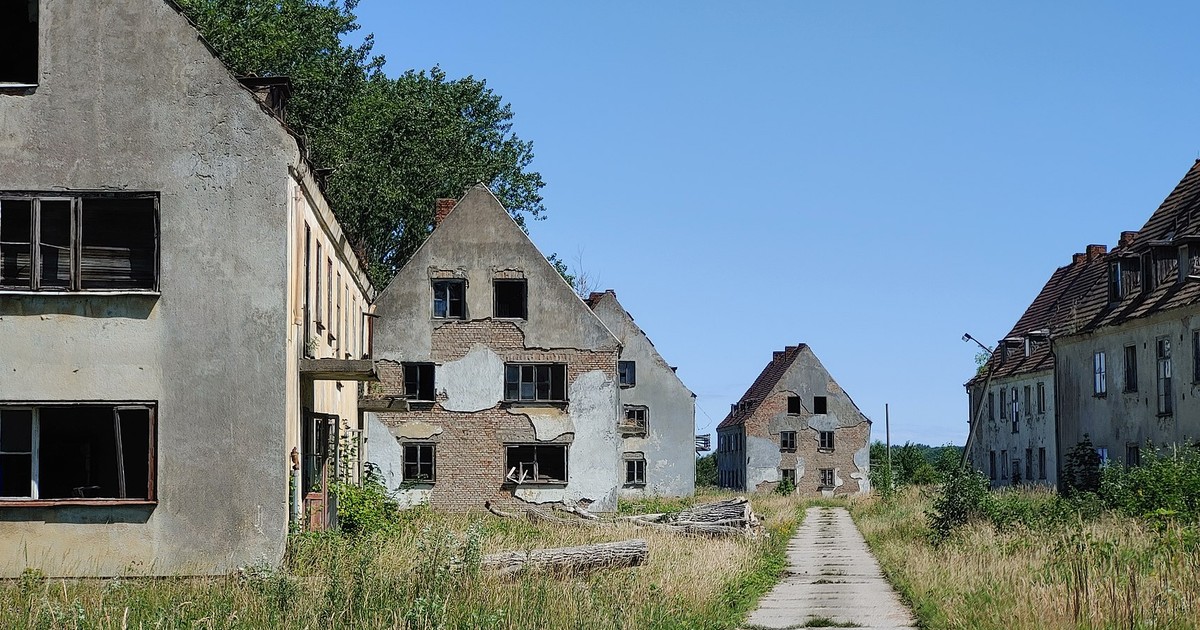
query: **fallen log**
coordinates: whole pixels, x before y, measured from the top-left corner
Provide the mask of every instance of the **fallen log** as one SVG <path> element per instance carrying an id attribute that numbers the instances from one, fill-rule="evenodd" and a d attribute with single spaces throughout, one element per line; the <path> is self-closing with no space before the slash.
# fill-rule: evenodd
<path id="1" fill-rule="evenodd" d="M 667 523 L 636 519 L 632 521 L 635 525 L 650 527 L 678 534 L 709 537 L 736 536 L 748 536 L 752 530 L 738 526 L 720 525 L 708 523 L 685 523 L 673 522 Z"/>
<path id="2" fill-rule="evenodd" d="M 546 522 L 569 525 L 595 526 L 602 523 L 598 520 L 588 520 L 560 517 L 547 510 L 537 507 L 528 507 L 520 514 L 504 511 L 496 507 L 489 501 L 485 501 L 485 508 L 494 515 L 504 518 L 524 518 L 532 522 Z"/>
<path id="3" fill-rule="evenodd" d="M 700 504 L 684 510 L 670 519 L 674 521 L 706 523 L 707 522 L 722 522 L 741 521 L 747 524 L 751 522 L 752 510 L 749 502 L 744 496 L 736 498 Z"/>
<path id="4" fill-rule="evenodd" d="M 503 576 L 513 576 L 532 571 L 569 575 L 585 574 L 603 569 L 639 566 L 644 562 L 648 554 L 648 543 L 641 539 L 622 541 L 574 547 L 543 549 L 520 552 L 503 552 L 484 556 L 481 560 L 480 568 Z"/>

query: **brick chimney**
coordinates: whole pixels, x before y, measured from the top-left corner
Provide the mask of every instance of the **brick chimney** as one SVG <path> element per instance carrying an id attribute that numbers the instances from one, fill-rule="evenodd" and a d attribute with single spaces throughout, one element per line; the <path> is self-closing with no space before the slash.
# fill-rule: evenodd
<path id="1" fill-rule="evenodd" d="M 453 210 L 457 203 L 457 199 L 440 198 L 435 201 L 435 214 L 434 225 L 435 227 L 439 226 L 449 213 Z"/>
<path id="2" fill-rule="evenodd" d="M 1118 244 L 1119 247 L 1126 247 L 1134 243 L 1138 235 L 1138 231 L 1121 231 L 1120 238 Z"/>
<path id="3" fill-rule="evenodd" d="M 1107 253 L 1107 245 L 1091 244 L 1086 247 L 1086 258 L 1088 262 L 1094 261 Z"/>
<path id="4" fill-rule="evenodd" d="M 1084 262 L 1086 258 L 1086 254 L 1082 253 L 1074 253 L 1072 257 L 1072 265 L 1076 265 L 1080 264 Z"/>

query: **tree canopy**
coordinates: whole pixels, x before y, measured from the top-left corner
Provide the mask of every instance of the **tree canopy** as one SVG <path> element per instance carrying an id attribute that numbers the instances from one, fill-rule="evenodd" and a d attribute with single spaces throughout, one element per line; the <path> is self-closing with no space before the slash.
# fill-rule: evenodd
<path id="1" fill-rule="evenodd" d="M 333 169 L 325 188 L 334 212 L 369 267 L 372 281 L 381 288 L 425 239 L 432 226 L 435 198 L 460 197 L 466 188 L 480 181 L 488 185 L 522 227 L 527 217 L 541 218 L 545 210 L 540 192 L 544 184 L 540 174 L 530 168 L 533 158 L 532 145 L 512 132 L 513 111 L 486 83 L 471 76 L 452 80 L 439 68 L 407 71 L 393 79 L 383 73 L 384 58 L 372 55 L 373 37 L 368 34 L 358 46 L 347 45 L 345 38 L 359 29 L 354 12 L 359 0 L 179 0 L 179 4 L 224 62 L 238 75 L 288 76 L 293 86 L 286 123 L 304 138 L 310 159 L 317 167 Z"/>

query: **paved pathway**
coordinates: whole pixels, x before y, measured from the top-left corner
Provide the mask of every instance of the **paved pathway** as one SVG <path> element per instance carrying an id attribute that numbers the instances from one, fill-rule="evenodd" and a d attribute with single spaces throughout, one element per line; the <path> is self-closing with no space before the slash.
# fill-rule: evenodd
<path id="1" fill-rule="evenodd" d="M 746 628 L 802 628 L 811 620 L 824 618 L 839 623 L 853 623 L 862 628 L 887 629 L 916 627 L 910 612 L 883 576 L 877 562 L 845 509 L 812 507 L 807 510 L 804 521 L 788 545 L 788 571 L 778 585 L 761 600 L 747 621 Z"/>

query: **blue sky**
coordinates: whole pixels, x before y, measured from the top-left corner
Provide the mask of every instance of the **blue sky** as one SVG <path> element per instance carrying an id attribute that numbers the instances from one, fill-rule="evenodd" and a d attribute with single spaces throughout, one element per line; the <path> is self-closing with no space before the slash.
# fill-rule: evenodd
<path id="1" fill-rule="evenodd" d="M 1178 3 L 618 2 L 590 3 L 364 1 L 357 9 L 363 32 L 372 32 L 389 74 L 439 65 L 452 77 L 479 77 L 514 107 L 514 132 L 533 143 L 549 218 L 530 225 L 536 245 L 582 267 L 619 298 L 698 397 L 697 431 L 710 432 L 779 348 L 807 342 L 874 423 L 873 439 L 883 439 L 884 403 L 890 404 L 893 442 L 962 443 L 966 432 L 965 381 L 973 374 L 975 346 L 960 341 L 966 331 L 991 344 L 1005 334 L 1052 272 L 1088 243 L 1114 244 L 1121 230 L 1138 229 L 1200 154 L 1200 84 L 1193 69 L 1200 5 Z"/>

